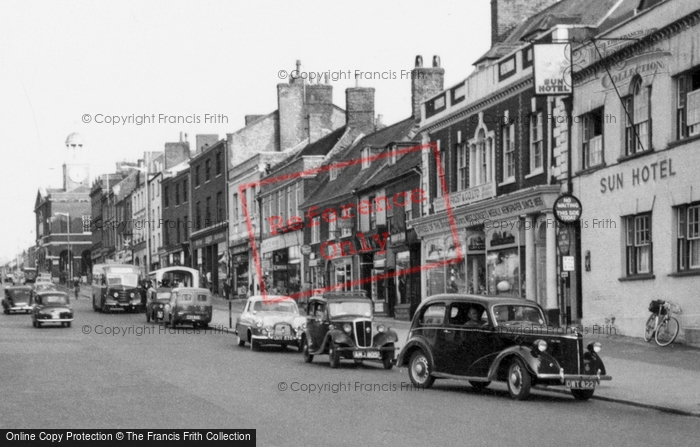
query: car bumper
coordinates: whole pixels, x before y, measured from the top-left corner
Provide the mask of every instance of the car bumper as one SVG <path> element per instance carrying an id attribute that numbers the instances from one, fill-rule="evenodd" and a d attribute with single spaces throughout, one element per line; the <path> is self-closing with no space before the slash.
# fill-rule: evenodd
<path id="1" fill-rule="evenodd" d="M 36 318 L 36 321 L 40 323 L 60 323 L 71 322 L 75 320 L 72 318 L 55 318 L 57 319 L 51 318 Z"/>
<path id="2" fill-rule="evenodd" d="M 30 312 L 32 311 L 32 307 L 30 306 L 11 306 L 13 307 L 9 307 L 6 309 L 10 312 Z"/>
<path id="3" fill-rule="evenodd" d="M 606 380 L 612 380 L 612 377 L 608 375 L 594 374 L 585 375 L 579 374 L 564 374 L 563 368 L 559 374 L 539 374 L 536 376 L 538 380 L 543 381 L 560 382 L 558 383 L 564 384 L 568 381 L 581 381 L 583 380 L 588 381 L 593 380 L 600 384 L 600 381 Z"/>
<path id="4" fill-rule="evenodd" d="M 261 344 L 284 344 L 299 345 L 300 339 L 294 335 L 286 336 L 271 337 L 267 335 L 252 335 L 251 338 L 257 342 Z"/>

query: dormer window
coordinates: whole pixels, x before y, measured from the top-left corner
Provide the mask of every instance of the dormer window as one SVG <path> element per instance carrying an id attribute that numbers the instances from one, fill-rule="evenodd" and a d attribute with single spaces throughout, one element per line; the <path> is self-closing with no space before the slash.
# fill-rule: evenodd
<path id="1" fill-rule="evenodd" d="M 371 166 L 370 156 L 371 152 L 369 147 L 367 147 L 362 150 L 361 155 L 362 165 L 362 169 L 365 169 Z"/>
<path id="2" fill-rule="evenodd" d="M 329 172 L 330 177 L 330 181 L 332 181 L 336 180 L 338 173 L 338 169 L 334 164 L 332 165 L 331 166 Z"/>

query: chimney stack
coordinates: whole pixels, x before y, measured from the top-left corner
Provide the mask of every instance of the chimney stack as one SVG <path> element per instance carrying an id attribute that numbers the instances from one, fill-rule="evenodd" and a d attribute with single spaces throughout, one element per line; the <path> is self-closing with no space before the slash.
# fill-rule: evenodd
<path id="1" fill-rule="evenodd" d="M 373 133 L 375 129 L 374 116 L 374 99 L 375 89 L 366 87 L 356 87 L 346 89 L 346 125 L 359 131 L 366 134 Z"/>
<path id="2" fill-rule="evenodd" d="M 422 102 L 439 93 L 444 89 L 444 70 L 440 66 L 440 56 L 433 56 L 433 67 L 423 67 L 423 60 L 422 56 L 418 55 L 415 60 L 415 67 L 411 73 L 412 112 L 414 118 L 419 119 L 421 115 L 420 111 Z"/>

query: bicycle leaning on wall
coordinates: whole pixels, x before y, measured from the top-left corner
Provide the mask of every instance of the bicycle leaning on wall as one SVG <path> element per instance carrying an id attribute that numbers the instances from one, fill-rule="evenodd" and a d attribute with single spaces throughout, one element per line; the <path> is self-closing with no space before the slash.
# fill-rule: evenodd
<path id="1" fill-rule="evenodd" d="M 671 316 L 671 313 L 677 314 L 681 313 L 681 308 L 677 305 L 669 301 L 657 300 L 652 300 L 649 306 L 649 310 L 652 314 L 647 321 L 644 336 L 645 341 L 649 342 L 654 337 L 657 344 L 662 347 L 671 344 L 676 338 L 680 329 L 680 325 L 677 319 Z"/>

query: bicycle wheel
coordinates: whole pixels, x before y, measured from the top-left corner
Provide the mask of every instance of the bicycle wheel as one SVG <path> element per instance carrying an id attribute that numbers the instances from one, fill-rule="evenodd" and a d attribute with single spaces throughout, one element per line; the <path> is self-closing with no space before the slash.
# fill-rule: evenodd
<path id="1" fill-rule="evenodd" d="M 673 342 L 677 336 L 679 331 L 679 324 L 677 320 L 673 317 L 669 317 L 660 324 L 656 332 L 656 343 L 660 346 L 666 346 Z"/>
<path id="2" fill-rule="evenodd" d="M 646 323 L 644 336 L 644 340 L 647 342 L 651 341 L 654 337 L 655 321 L 655 314 L 651 314 L 649 318 Z"/>

